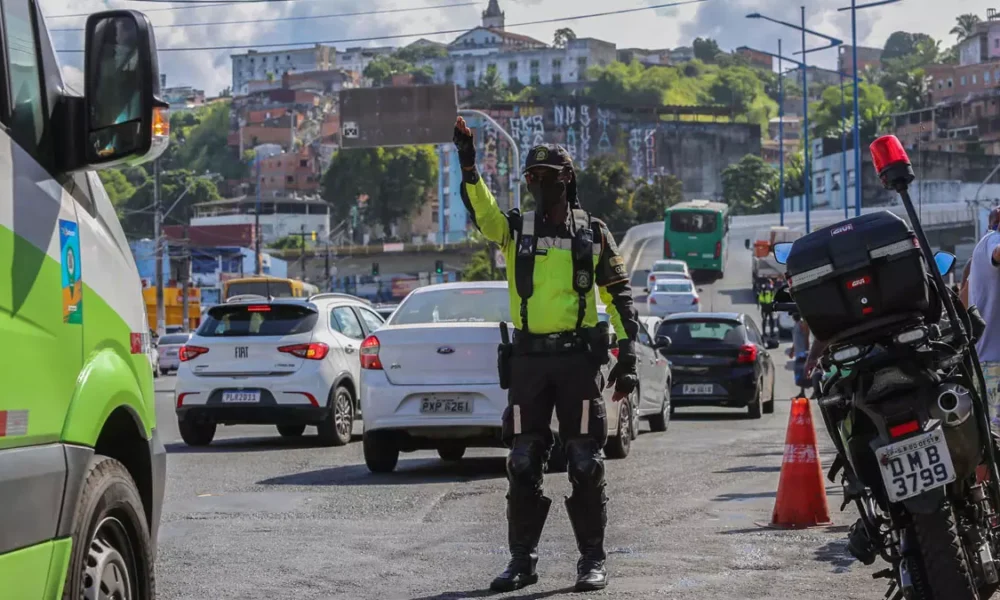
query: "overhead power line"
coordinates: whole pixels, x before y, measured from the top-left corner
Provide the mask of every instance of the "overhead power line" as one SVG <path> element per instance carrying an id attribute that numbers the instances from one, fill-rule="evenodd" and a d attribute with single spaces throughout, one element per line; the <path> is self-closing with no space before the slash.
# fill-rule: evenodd
<path id="1" fill-rule="evenodd" d="M 414 33 L 390 34 L 370 37 L 273 43 L 207 46 L 164 48 L 158 48 L 158 52 L 174 52 L 255 49 L 266 48 L 284 48 L 298 46 L 314 46 L 318 44 L 343 44 L 417 37 L 427 37 L 441 35 L 451 35 L 469 32 L 471 27 L 466 28 Z M 645 6 L 636 8 L 615 10 L 581 15 L 544 19 L 511 24 L 506 24 L 505 29 L 543 24 L 557 23 L 654 10 L 659 9 L 706 2 L 708 0 L 682 0 L 669 3 Z M 62 49 L 57 52 L 72 53 L 83 53 L 83 49 Z"/>
<path id="2" fill-rule="evenodd" d="M 404 8 L 381 9 L 341 13 L 275 18 L 269 18 L 266 22 L 278 22 L 312 20 L 332 18 L 410 12 L 460 7 L 476 5 L 480 2 L 469 1 L 458 3 Z M 260 18 L 252 19 L 225 21 L 190 23 L 159 25 L 154 25 L 154 29 L 213 26 L 255 23 L 260 22 Z M 49 31 L 56 32 L 83 32 L 86 28 L 56 28 Z"/>

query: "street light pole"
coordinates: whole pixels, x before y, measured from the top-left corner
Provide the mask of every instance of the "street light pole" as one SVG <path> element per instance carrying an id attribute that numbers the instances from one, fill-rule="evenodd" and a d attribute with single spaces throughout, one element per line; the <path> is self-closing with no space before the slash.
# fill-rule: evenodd
<path id="1" fill-rule="evenodd" d="M 856 17 L 857 13 L 856 0 L 851 0 L 852 46 L 853 95 L 854 129 L 853 127 L 854 141 L 855 183 L 855 216 L 860 216 L 862 200 L 862 168 L 860 144 L 859 95 L 859 84 L 857 54 L 857 30 Z"/>
<path id="2" fill-rule="evenodd" d="M 779 211 L 780 225 L 784 227 L 784 182 L 785 178 L 784 169 L 784 143 L 783 145 L 784 117 L 783 67 L 782 54 L 782 41 L 779 37 L 778 44 L 778 62 L 779 106 Z"/>
<path id="3" fill-rule="evenodd" d="M 846 101 L 844 83 L 844 73 L 839 69 L 841 93 L 841 135 L 842 181 L 844 212 L 845 219 L 848 219 L 848 199 L 847 176 L 846 172 L 847 168 L 846 149 L 846 133 L 845 129 L 846 121 Z"/>
<path id="4" fill-rule="evenodd" d="M 163 215 L 160 201 L 159 170 L 159 162 L 157 158 L 153 165 L 154 225 L 155 269 L 156 302 L 156 330 L 158 336 L 163 336 L 165 332 L 165 315 L 164 296 L 163 265 L 162 221 Z"/>
<path id="5" fill-rule="evenodd" d="M 513 161 L 514 165 L 510 172 L 511 184 L 512 190 L 513 208 L 520 208 L 520 178 L 516 175 L 520 170 L 520 159 L 518 147 L 513 137 L 491 117 L 486 113 L 482 111 L 473 109 L 461 109 L 457 112 L 478 116 L 489 123 L 503 136 L 510 146 L 513 156 Z"/>
<path id="6" fill-rule="evenodd" d="M 262 275 L 261 237 L 260 215 L 261 209 L 261 159 L 259 155 L 259 150 L 255 149 L 256 192 L 255 215 L 254 238 L 255 236 L 256 276 Z"/>
<path id="7" fill-rule="evenodd" d="M 803 136 L 804 168 L 804 189 L 805 215 L 805 225 L 806 233 L 811 232 L 810 220 L 811 198 L 811 172 L 809 156 L 809 134 L 808 101 L 807 58 L 806 37 L 805 6 L 801 6 L 802 69 L 803 117 L 804 126 L 802 130 Z"/>

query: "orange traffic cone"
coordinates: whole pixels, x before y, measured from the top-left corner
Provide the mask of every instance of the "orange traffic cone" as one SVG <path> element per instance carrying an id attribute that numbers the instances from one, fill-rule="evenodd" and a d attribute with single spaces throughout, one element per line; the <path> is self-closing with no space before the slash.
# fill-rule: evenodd
<path id="1" fill-rule="evenodd" d="M 822 470 L 818 454 L 816 435 L 812 420 L 809 399 L 802 397 L 792 399 L 792 404 L 776 501 L 770 526 L 781 528 L 801 528 L 831 524 Z"/>

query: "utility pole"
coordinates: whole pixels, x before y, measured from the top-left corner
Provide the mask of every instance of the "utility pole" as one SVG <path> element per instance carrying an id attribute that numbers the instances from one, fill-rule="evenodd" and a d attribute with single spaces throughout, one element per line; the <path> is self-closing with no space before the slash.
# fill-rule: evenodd
<path id="1" fill-rule="evenodd" d="M 156 329 L 158 336 L 163 336 L 165 332 L 165 311 L 164 302 L 163 259 L 162 221 L 163 217 L 160 199 L 159 170 L 159 159 L 154 161 L 153 193 L 154 197 L 154 222 L 155 266 L 156 304 Z"/>
<path id="2" fill-rule="evenodd" d="M 184 241 L 184 250 L 181 275 L 182 279 L 181 283 L 182 297 L 182 321 L 183 331 L 189 331 L 190 326 L 189 311 L 189 283 L 191 268 L 191 258 L 190 241 L 188 235 L 188 225 L 184 225 L 183 229 Z"/>
<path id="3" fill-rule="evenodd" d="M 255 243 L 256 265 L 256 275 L 260 276 L 263 272 L 261 249 L 261 228 L 260 223 L 261 201 L 261 160 L 259 155 L 257 154 L 258 150 L 255 150 L 256 180 L 256 196 L 255 219 Z"/>
<path id="4" fill-rule="evenodd" d="M 303 223 L 300 230 L 301 245 L 300 260 L 300 270 L 302 274 L 301 276 L 303 281 L 306 279 L 305 265 L 306 261 L 306 237 L 305 226 Z"/>
<path id="5" fill-rule="evenodd" d="M 332 278 L 330 270 L 330 246 L 329 239 L 326 239 L 325 252 L 324 271 L 326 279 L 326 291 L 332 291 Z"/>

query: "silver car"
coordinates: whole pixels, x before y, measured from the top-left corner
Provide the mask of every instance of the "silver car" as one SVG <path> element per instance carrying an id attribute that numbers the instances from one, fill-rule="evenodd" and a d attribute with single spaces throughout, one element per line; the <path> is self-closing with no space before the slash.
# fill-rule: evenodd
<path id="1" fill-rule="evenodd" d="M 700 312 L 700 299 L 697 290 L 692 281 L 685 279 L 660 279 L 654 282 L 647 299 L 648 314 L 662 317 L 672 314 L 684 312 Z"/>
<path id="2" fill-rule="evenodd" d="M 188 342 L 191 337 L 192 333 L 176 333 L 162 336 L 159 340 L 157 347 L 159 354 L 159 372 L 164 375 L 172 371 L 177 371 L 180 364 L 179 355 L 179 351 L 182 346 Z"/>

